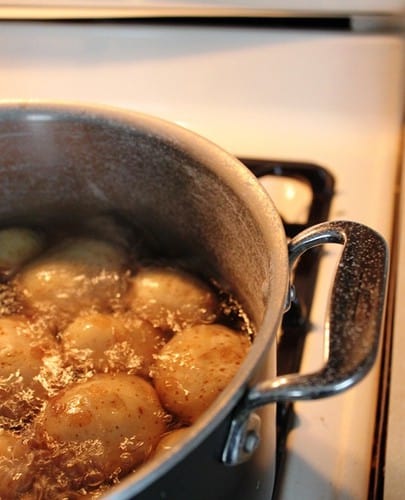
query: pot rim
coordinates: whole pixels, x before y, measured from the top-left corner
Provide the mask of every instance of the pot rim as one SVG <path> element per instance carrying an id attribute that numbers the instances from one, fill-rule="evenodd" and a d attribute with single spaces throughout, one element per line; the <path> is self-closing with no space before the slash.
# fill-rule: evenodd
<path id="1" fill-rule="evenodd" d="M 167 454 L 151 458 L 138 470 L 122 479 L 119 484 L 102 498 L 127 498 L 142 491 L 182 460 L 196 447 L 227 417 L 243 395 L 255 370 L 262 362 L 275 339 L 284 312 L 289 284 L 289 269 L 286 237 L 280 216 L 270 197 L 253 174 L 236 158 L 222 148 L 200 135 L 172 122 L 143 113 L 105 105 L 65 101 L 32 100 L 28 101 L 14 100 L 1 100 L 0 105 L 0 122 L 4 120 L 5 114 L 11 117 L 16 113 L 30 120 L 54 120 L 71 118 L 84 119 L 99 119 L 107 123 L 124 125 L 129 128 L 136 128 L 152 135 L 157 135 L 166 142 L 186 152 L 190 157 L 195 158 L 219 177 L 237 194 L 251 213 L 267 244 L 278 248 L 278 252 L 269 264 L 271 268 L 272 283 L 261 291 L 264 297 L 269 297 L 271 287 L 271 297 L 266 306 L 261 326 L 257 330 L 256 338 L 249 352 L 231 383 L 227 386 L 204 414 L 194 423 L 186 437 Z"/>

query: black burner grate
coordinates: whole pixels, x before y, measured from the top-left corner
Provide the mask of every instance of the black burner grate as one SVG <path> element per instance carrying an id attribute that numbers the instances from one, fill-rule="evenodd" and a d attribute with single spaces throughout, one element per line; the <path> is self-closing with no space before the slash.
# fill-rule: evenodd
<path id="1" fill-rule="evenodd" d="M 316 248 L 309 251 L 304 254 L 297 265 L 294 280 L 296 291 L 296 298 L 290 309 L 284 316 L 281 332 L 278 342 L 277 359 L 277 371 L 279 375 L 297 372 L 299 371 L 306 335 L 310 327 L 309 318 L 317 275 L 320 253 L 320 249 Z M 312 195 L 307 221 L 302 224 L 284 222 L 286 235 L 290 238 L 306 228 L 326 220 L 328 216 L 334 191 L 334 177 L 324 168 L 314 164 L 283 161 L 252 159 L 240 159 L 258 178 L 270 175 L 294 178 L 306 183 L 310 187 Z M 277 464 L 275 490 L 277 493 L 278 481 L 284 462 L 286 451 L 286 441 L 288 433 L 292 427 L 294 419 L 294 409 L 291 403 L 278 404 L 277 411 Z"/>

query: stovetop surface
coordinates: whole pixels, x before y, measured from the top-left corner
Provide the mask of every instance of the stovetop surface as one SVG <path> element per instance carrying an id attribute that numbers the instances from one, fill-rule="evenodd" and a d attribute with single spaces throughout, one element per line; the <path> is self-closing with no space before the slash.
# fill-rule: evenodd
<path id="1" fill-rule="evenodd" d="M 370 225 L 390 241 L 392 230 L 392 215 L 403 104 L 403 39 L 394 34 L 242 27 L 105 23 L 0 22 L 0 93 L 3 99 L 38 99 L 95 103 L 145 112 L 180 124 L 204 136 L 241 158 L 274 158 L 315 163 L 324 166 L 336 180 L 329 213 L 329 219 L 350 219 Z M 365 380 L 348 392 L 327 400 L 294 404 L 296 420 L 287 437 L 285 466 L 276 500 L 325 498 L 330 499 L 363 498 L 368 487 L 379 369 L 378 364 Z M 331 276 L 335 272 L 337 251 L 330 248 L 321 254 L 301 365 L 302 371 L 313 371 L 323 362 L 323 331 Z"/>

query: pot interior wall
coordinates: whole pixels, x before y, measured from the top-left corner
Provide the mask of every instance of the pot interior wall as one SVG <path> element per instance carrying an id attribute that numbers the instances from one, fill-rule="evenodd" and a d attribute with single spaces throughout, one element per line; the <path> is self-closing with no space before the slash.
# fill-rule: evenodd
<path id="1" fill-rule="evenodd" d="M 225 183 L 222 174 L 229 160 L 228 156 L 213 169 L 205 155 L 187 148 L 167 134 L 158 135 L 155 130 L 140 119 L 132 121 L 114 120 L 96 114 L 44 109 L 21 109 L 2 110 L 0 117 L 0 140 L 2 153 L 0 160 L 0 220 L 3 224 L 28 220 L 32 223 L 55 220 L 59 218 L 72 219 L 94 213 L 114 212 L 124 217 L 143 232 L 160 254 L 196 264 L 201 272 L 223 279 L 235 291 L 256 324 L 260 324 L 268 297 L 266 292 L 270 285 L 270 263 L 278 249 L 269 247 L 258 227 L 257 220 L 234 190 Z"/>

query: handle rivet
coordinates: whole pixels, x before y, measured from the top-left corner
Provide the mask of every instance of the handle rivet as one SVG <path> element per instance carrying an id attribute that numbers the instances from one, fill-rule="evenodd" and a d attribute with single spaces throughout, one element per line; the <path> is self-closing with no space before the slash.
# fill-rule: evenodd
<path id="1" fill-rule="evenodd" d="M 254 430 L 250 430 L 247 434 L 245 438 L 245 442 L 243 448 L 246 453 L 253 453 L 257 448 L 259 444 L 260 439 L 258 435 Z"/>

